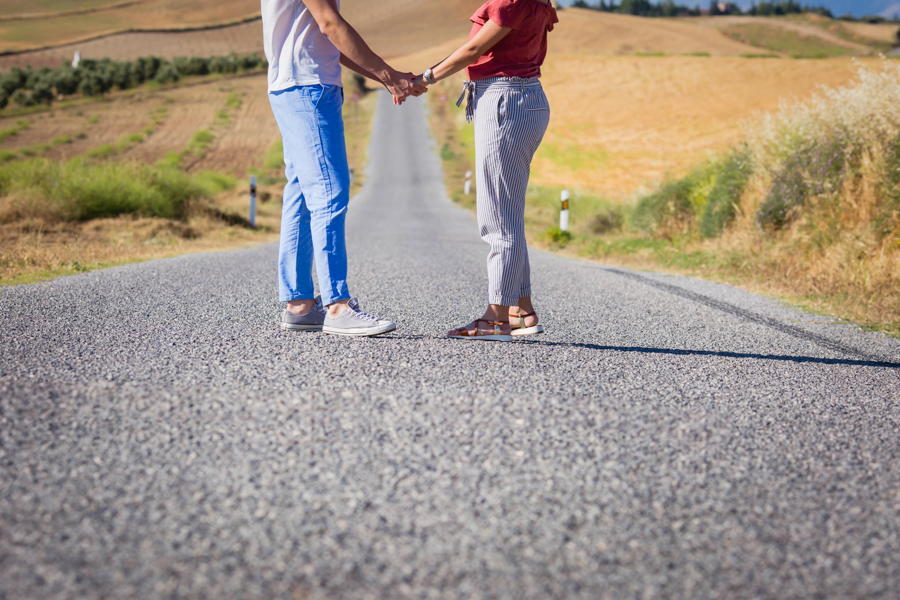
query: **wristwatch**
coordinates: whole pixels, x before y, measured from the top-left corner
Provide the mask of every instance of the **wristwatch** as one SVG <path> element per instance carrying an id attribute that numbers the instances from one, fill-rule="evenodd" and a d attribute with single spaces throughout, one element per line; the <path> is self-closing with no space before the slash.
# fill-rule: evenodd
<path id="1" fill-rule="evenodd" d="M 433 72 L 433 68 L 429 68 L 423 72 L 423 78 L 428 84 L 432 85 L 436 84 L 436 80 L 434 79 Z"/>

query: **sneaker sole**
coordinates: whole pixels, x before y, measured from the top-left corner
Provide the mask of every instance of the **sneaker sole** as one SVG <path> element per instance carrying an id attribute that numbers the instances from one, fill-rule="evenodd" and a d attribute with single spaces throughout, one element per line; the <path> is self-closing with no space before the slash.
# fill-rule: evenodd
<path id="1" fill-rule="evenodd" d="M 322 325 L 313 325 L 295 324 L 281 323 L 281 331 L 291 331 L 314 332 L 320 332 L 324 329 Z"/>
<path id="2" fill-rule="evenodd" d="M 355 337 L 367 337 L 379 335 L 393 331 L 396 329 L 396 325 L 392 323 L 391 324 L 379 327 L 363 328 L 356 329 L 336 328 L 325 326 L 322 327 L 322 331 L 327 334 L 348 336 Z"/>

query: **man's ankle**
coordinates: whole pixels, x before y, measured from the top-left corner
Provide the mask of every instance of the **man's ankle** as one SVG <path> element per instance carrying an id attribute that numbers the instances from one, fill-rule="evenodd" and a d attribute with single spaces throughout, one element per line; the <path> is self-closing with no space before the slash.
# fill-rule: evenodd
<path id="1" fill-rule="evenodd" d="M 333 318 L 340 316 L 349 305 L 349 299 L 342 299 L 344 300 L 339 300 L 327 306 L 327 315 Z"/>
<path id="2" fill-rule="evenodd" d="M 310 310 L 315 306 L 316 302 L 314 299 L 299 299 L 287 302 L 287 310 L 293 314 L 298 316 L 302 316 L 309 313 Z"/>

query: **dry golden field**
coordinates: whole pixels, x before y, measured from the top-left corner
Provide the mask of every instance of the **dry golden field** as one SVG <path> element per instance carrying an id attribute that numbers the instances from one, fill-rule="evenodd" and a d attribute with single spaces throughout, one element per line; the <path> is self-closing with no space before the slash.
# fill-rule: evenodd
<path id="1" fill-rule="evenodd" d="M 856 68 L 850 59 L 812 60 L 749 59 L 732 57 L 590 57 L 554 54 L 548 60 L 542 77 L 552 110 L 551 125 L 534 163 L 534 179 L 536 183 L 586 188 L 611 198 L 624 199 L 653 188 L 667 175 L 680 175 L 715 151 L 720 151 L 743 138 L 743 124 L 779 107 L 780 102 L 807 98 L 821 85 L 840 86 L 854 79 Z"/>
<path id="2" fill-rule="evenodd" d="M 855 55 L 866 53 L 867 44 L 889 44 L 895 27 L 793 19 L 647 19 L 566 8 L 550 40 L 550 52 L 542 79 L 552 107 L 551 127 L 535 160 L 532 181 L 540 185 L 568 187 L 622 202 L 656 188 L 665 177 L 681 175 L 712 153 L 722 151 L 743 138 L 745 124 L 785 102 L 806 99 L 821 85 L 838 87 L 852 80 L 857 70 L 850 56 L 821 60 L 794 60 L 781 53 L 745 44 L 722 32 L 737 24 L 764 25 L 777 41 L 782 31 Z M 258 74 L 243 77 L 189 81 L 167 89 L 144 88 L 111 94 L 108 98 L 24 114 L 16 109 L 0 111 L 0 131 L 24 117 L 30 127 L 0 141 L 0 151 L 35 150 L 54 160 L 80 156 L 152 128 L 142 141 L 124 146 L 114 159 L 150 163 L 189 147 L 195 132 L 208 129 L 213 139 L 202 152 L 186 153 L 182 165 L 190 174 L 208 170 L 225 172 L 239 179 L 238 189 L 215 200 L 229 211 L 243 210 L 247 171 L 270 163 L 278 135 L 265 95 L 265 77 Z M 148 0 L 133 3 L 93 2 L 94 13 L 0 21 L 0 46 L 11 41 L 33 47 L 55 44 L 54 48 L 0 56 L 0 73 L 13 65 L 58 65 L 78 48 L 84 57 L 126 59 L 152 54 L 166 56 L 262 52 L 261 25 L 259 19 L 227 27 L 193 31 L 135 31 L 95 37 L 124 29 L 168 29 L 232 22 L 258 14 L 258 3 L 192 1 Z M 31 272 L 52 271 L 65 262 L 64 246 L 93 258 L 74 262 L 104 264 L 130 247 L 133 259 L 261 239 L 197 215 L 191 225 L 117 219 L 74 226 L 28 224 L 4 227 L 0 242 L 6 254 L 13 245 L 17 262 L 30 255 Z M 467 19 L 482 0 L 386 0 L 382 2 L 343 0 L 343 12 L 375 49 L 397 68 L 419 72 L 443 58 L 464 41 L 471 26 Z M 348 125 L 351 161 L 362 176 L 371 100 L 363 101 L 361 122 Z M 453 106 L 462 76 L 442 87 L 448 97 L 446 118 L 462 120 L 462 112 Z M 47 0 L 32 12 L 59 13 L 76 5 L 68 0 Z M 263 208 L 270 230 L 277 230 L 277 211 L 272 203 Z M 66 20 L 81 23 L 60 35 L 56 24 Z M 108 240 L 119 250 L 102 249 L 97 240 Z M 19 1 L 16 9 L 26 13 L 34 5 Z M 744 58 L 761 54 L 777 54 L 783 58 Z M 96 38 L 62 46 L 69 39 Z M 276 196 L 278 184 L 263 189 Z M 73 246 L 73 239 L 93 242 Z M 72 141 L 53 145 L 60 137 Z"/>
<path id="3" fill-rule="evenodd" d="M 239 22 L 259 15 L 259 0 L 149 0 L 145 2 L 126 3 L 88 13 L 74 14 L 57 14 L 28 19 L 0 21 L 0 51 L 5 52 L 42 48 L 80 41 L 129 30 L 183 29 L 205 27 Z M 10 16 L 4 9 L 5 15 Z"/>
<path id="4" fill-rule="evenodd" d="M 621 201 L 655 188 L 665 176 L 679 176 L 713 152 L 721 151 L 742 139 L 745 124 L 779 107 L 782 102 L 802 100 L 811 96 L 820 86 L 837 87 L 853 80 L 857 65 L 852 58 L 806 60 L 740 57 L 760 50 L 729 39 L 715 27 L 716 19 L 649 19 L 577 9 L 560 10 L 560 23 L 550 35 L 550 52 L 541 77 L 551 105 L 551 124 L 533 165 L 532 182 L 581 189 Z M 397 67 L 419 72 L 443 58 L 466 39 L 462 36 L 396 59 Z M 454 102 L 463 77 L 459 76 L 442 90 Z M 785 23 L 807 32 L 829 34 L 814 25 Z M 451 106 L 451 114 L 462 120 L 462 111 Z M 879 59 L 859 58 L 866 63 Z"/>
<path id="5" fill-rule="evenodd" d="M 63 61 L 71 59 L 76 49 L 85 57 L 130 60 L 151 54 L 168 58 L 180 55 L 208 56 L 235 53 L 262 52 L 262 26 L 259 18 L 259 1 L 229 0 L 214 2 L 207 0 L 178 1 L 174 0 L 144 0 L 90 13 L 5 21 L 0 19 L 0 53 L 17 52 L 0 56 L 0 71 L 15 66 L 57 66 Z M 419 0 L 343 0 L 342 13 L 357 28 L 374 50 L 388 57 L 404 55 L 467 33 L 470 27 L 467 19 L 480 3 L 472 0 L 445 0 L 441 2 L 423 2 Z M 234 23 L 238 24 L 214 29 L 179 31 Z"/>

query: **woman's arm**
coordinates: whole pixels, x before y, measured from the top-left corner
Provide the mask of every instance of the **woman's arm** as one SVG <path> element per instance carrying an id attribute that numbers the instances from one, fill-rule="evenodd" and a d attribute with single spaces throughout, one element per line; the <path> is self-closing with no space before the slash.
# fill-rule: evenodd
<path id="1" fill-rule="evenodd" d="M 512 29 L 500 26 L 489 19 L 479 32 L 470 40 L 464 44 L 443 61 L 432 68 L 432 75 L 435 81 L 445 79 L 458 72 L 473 63 L 505 37 Z M 424 77 L 420 74 L 415 81 L 418 85 L 428 85 L 424 81 Z"/>

